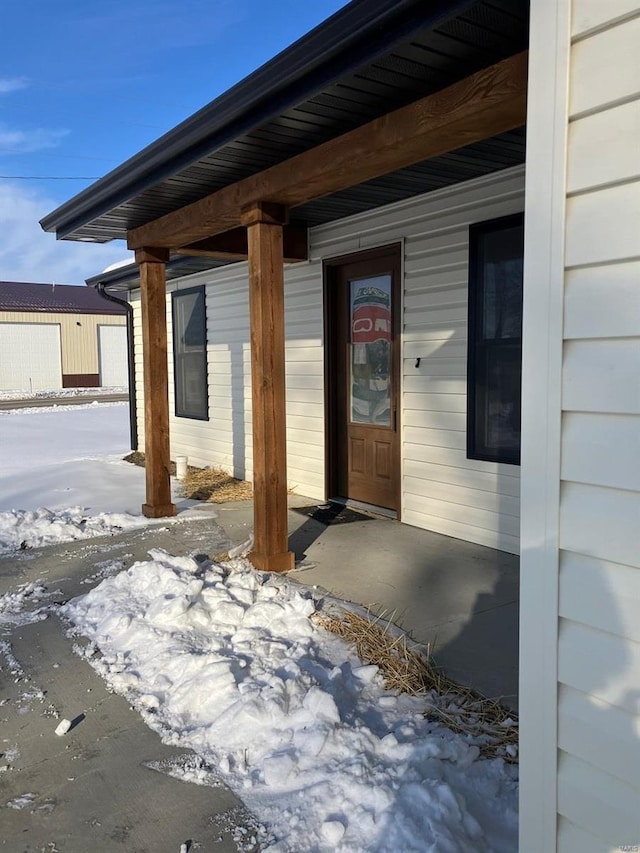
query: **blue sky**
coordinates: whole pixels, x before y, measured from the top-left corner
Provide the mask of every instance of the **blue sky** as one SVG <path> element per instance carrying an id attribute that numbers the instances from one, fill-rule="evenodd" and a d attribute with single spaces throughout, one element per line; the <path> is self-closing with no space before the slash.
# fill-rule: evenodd
<path id="1" fill-rule="evenodd" d="M 128 253 L 121 242 L 98 246 L 55 241 L 54 235 L 42 233 L 37 220 L 100 177 L 183 120 L 347 3 L 343 0 L 105 0 L 3 0 L 2 9 L 3 40 L 0 63 L 0 279 L 78 284 Z"/>

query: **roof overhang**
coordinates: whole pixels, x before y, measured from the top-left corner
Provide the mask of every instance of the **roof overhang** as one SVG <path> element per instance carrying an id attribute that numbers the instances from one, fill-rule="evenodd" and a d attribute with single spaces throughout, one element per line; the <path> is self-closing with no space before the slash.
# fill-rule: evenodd
<path id="1" fill-rule="evenodd" d="M 424 0 L 354 0 L 232 88 L 120 166 L 41 220 L 44 231 L 55 231 L 59 239 L 92 239 L 75 233 L 85 223 L 152 187 L 271 118 L 311 97 L 336 80 L 389 51 L 389 47 L 410 37 L 412 33 L 450 17 L 456 11 L 472 5 L 473 0 L 431 0 L 426 11 Z"/>
<path id="2" fill-rule="evenodd" d="M 528 41 L 528 3 L 524 0 L 432 0 L 356 0 L 215 101 L 42 220 L 42 227 L 65 239 L 105 241 L 126 238 L 136 228 L 143 234 L 148 224 L 276 167 L 370 123 L 387 114 L 448 87 L 525 49 Z M 524 134 L 513 124 L 511 129 L 423 158 L 415 157 L 406 165 L 390 169 L 391 174 L 360 180 L 293 205 L 291 222 L 315 225 L 524 162 Z M 211 256 L 199 259 L 210 268 L 233 259 Z M 193 267 L 196 259 L 176 260 L 175 266 Z"/>

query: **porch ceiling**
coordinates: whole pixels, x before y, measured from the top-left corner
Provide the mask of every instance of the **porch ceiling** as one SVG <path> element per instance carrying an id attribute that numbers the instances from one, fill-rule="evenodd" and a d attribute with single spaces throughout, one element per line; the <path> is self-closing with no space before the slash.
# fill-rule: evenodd
<path id="1" fill-rule="evenodd" d="M 378 117 L 441 89 L 528 47 L 528 0 L 431 0 L 355 0 L 265 66 L 126 163 L 43 219 L 42 226 L 62 239 L 102 241 L 126 238 L 127 232 L 358 127 Z M 516 129 L 303 204 L 291 211 L 291 220 L 317 225 L 524 162 L 524 130 Z M 206 258 L 179 259 L 180 275 L 220 265 L 229 260 Z"/>

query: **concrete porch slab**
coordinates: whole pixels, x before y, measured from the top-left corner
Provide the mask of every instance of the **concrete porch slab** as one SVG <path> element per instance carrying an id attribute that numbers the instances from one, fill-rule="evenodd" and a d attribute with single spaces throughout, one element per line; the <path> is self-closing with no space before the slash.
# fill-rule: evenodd
<path id="1" fill-rule="evenodd" d="M 451 678 L 492 698 L 499 698 L 509 707 L 517 710 L 519 573 L 517 556 L 409 526 L 387 518 L 373 516 L 368 520 L 326 525 L 294 511 L 296 507 L 312 505 L 313 500 L 297 495 L 289 495 L 289 547 L 296 552 L 296 568 L 290 575 L 302 583 L 321 587 L 336 596 L 386 613 L 419 643 L 430 647 L 435 660 Z M 238 543 L 245 540 L 252 525 L 252 506 L 249 501 L 219 505 L 219 522 L 231 540 Z"/>

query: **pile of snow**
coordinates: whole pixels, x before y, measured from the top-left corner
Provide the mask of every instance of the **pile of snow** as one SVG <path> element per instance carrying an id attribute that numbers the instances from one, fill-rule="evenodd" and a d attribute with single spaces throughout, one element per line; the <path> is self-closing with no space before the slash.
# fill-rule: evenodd
<path id="1" fill-rule="evenodd" d="M 93 516 L 87 515 L 83 507 L 76 506 L 62 510 L 54 511 L 41 507 L 34 511 L 15 510 L 7 512 L 0 512 L 0 556 L 20 550 L 71 541 L 108 535 L 145 526 L 150 522 L 145 518 L 122 513 L 103 513 Z"/>
<path id="2" fill-rule="evenodd" d="M 441 725 L 425 720 L 423 699 L 386 692 L 377 667 L 364 665 L 342 640 L 315 625 L 311 618 L 318 607 L 312 592 L 281 577 L 257 572 L 244 560 L 200 566 L 193 560 L 152 550 L 149 561 L 136 564 L 61 609 L 78 632 L 92 641 L 83 652 L 113 688 L 127 698 L 166 742 L 191 749 L 239 795 L 261 822 L 260 849 L 274 853 L 387 851 L 452 853 L 462 851 L 512 851 L 517 849 L 517 772 L 500 760 L 479 760 L 477 748 Z"/>

